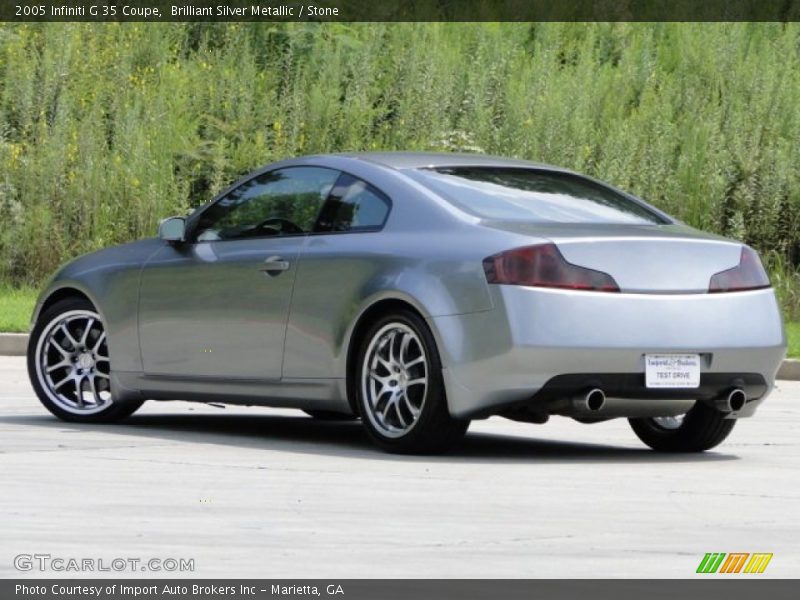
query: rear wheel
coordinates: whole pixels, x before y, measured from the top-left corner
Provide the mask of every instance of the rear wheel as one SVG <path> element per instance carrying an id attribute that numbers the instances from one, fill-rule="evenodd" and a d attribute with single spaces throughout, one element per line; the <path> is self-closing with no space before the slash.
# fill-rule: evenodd
<path id="1" fill-rule="evenodd" d="M 361 346 L 357 364 L 357 403 L 363 423 L 372 440 L 387 451 L 401 453 L 433 453 L 445 451 L 464 436 L 470 421 L 454 419 L 449 414 L 441 371 L 441 364 L 432 334 L 424 320 L 411 311 L 398 311 L 379 320 L 370 328 Z"/>
<path id="2" fill-rule="evenodd" d="M 141 401 L 115 401 L 111 394 L 110 375 L 110 366 L 105 328 L 101 318 L 92 304 L 82 298 L 68 298 L 58 302 L 43 312 L 31 334 L 27 355 L 28 372 L 33 388 L 43 405 L 52 413 L 63 420 L 82 422 L 108 422 L 127 417 L 141 406 Z"/>
<path id="3" fill-rule="evenodd" d="M 700 452 L 713 448 L 725 440 L 735 426 L 736 419 L 726 419 L 725 414 L 698 401 L 693 408 L 683 416 L 675 417 L 637 418 L 629 420 L 631 427 L 640 440 L 655 450 L 666 452 Z"/>

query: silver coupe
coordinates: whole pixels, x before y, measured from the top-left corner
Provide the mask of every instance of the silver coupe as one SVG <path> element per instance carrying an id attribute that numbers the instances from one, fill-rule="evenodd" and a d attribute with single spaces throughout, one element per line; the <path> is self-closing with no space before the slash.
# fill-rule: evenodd
<path id="1" fill-rule="evenodd" d="M 699 452 L 721 443 L 739 418 L 751 416 L 769 393 L 787 345 L 775 293 L 756 252 L 742 243 L 697 231 L 627 193 L 568 170 L 523 161 L 478 155 L 407 153 L 352 153 L 303 157 L 274 163 L 246 176 L 187 217 L 170 217 L 161 223 L 158 237 L 98 251 L 74 260 L 59 270 L 41 294 L 33 316 L 28 358 L 30 380 L 43 405 L 55 415 L 68 421 L 105 422 L 129 416 L 146 400 L 181 400 L 298 408 L 319 419 L 360 418 L 371 439 L 390 452 L 442 451 L 463 436 L 471 420 L 498 416 L 539 424 L 558 414 L 590 424 L 625 416 L 642 442 L 659 451 Z"/>

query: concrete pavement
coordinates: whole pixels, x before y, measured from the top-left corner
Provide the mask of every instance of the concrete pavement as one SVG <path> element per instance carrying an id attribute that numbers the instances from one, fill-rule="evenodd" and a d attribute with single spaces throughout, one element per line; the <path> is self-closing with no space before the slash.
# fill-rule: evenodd
<path id="1" fill-rule="evenodd" d="M 24 333 L 4 333 L 0 332 L 0 356 L 23 356 L 26 354 L 29 335 Z"/>
<path id="2" fill-rule="evenodd" d="M 799 577 L 800 568 L 800 382 L 784 382 L 753 419 L 740 421 L 729 440 L 713 452 L 689 456 L 665 456 L 648 451 L 621 420 L 590 426 L 555 418 L 545 425 L 528 425 L 497 419 L 474 423 L 463 445 L 451 455 L 433 458 L 388 456 L 372 448 L 357 423 L 320 423 L 293 411 L 212 407 L 183 403 L 150 403 L 122 425 L 92 426 L 61 423 L 44 411 L 29 386 L 22 357 L 0 357 L 0 577 L 25 576 L 13 568 L 14 555 L 44 553 L 63 558 L 194 558 L 196 577 L 690 577 L 706 552 L 771 552 L 775 554 L 763 577 Z"/>

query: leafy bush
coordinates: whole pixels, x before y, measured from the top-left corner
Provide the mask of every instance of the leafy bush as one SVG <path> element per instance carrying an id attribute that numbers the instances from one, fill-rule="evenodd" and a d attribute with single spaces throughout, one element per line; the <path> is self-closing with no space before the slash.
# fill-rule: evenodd
<path id="1" fill-rule="evenodd" d="M 694 226 L 742 239 L 764 253 L 788 312 L 799 318 L 800 190 L 796 157 L 800 128 L 800 25 L 796 24 L 634 24 L 626 23 L 468 24 L 426 23 L 376 24 L 0 24 L 0 209 L 4 218 L 0 239 L 0 277 L 6 282 L 35 284 L 70 256 L 154 233 L 158 219 L 199 205 L 237 176 L 276 158 L 315 152 L 378 149 L 467 150 L 517 156 L 570 167 L 624 187 Z"/>

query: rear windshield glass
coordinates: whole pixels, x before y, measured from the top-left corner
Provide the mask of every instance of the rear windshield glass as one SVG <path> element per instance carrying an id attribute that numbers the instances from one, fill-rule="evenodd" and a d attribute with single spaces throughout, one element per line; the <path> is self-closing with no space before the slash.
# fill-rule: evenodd
<path id="1" fill-rule="evenodd" d="M 563 173 L 522 168 L 472 167 L 449 167 L 416 170 L 417 177 L 426 185 L 455 205 L 481 218 L 549 223 L 608 223 L 631 224 L 663 224 L 669 222 L 643 205 L 609 188 L 577 176 Z"/>

